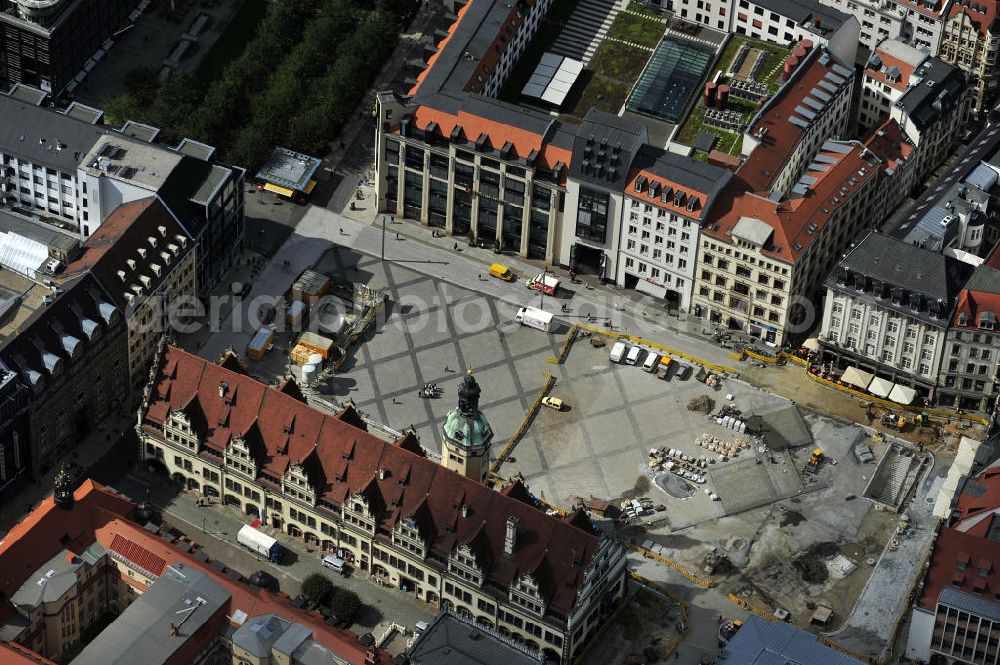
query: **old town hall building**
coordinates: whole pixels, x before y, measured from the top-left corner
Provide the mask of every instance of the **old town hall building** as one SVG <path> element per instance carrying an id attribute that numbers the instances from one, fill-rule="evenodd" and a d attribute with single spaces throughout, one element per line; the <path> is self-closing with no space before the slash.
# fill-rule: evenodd
<path id="1" fill-rule="evenodd" d="M 465 614 L 544 653 L 556 662 L 570 662 L 624 592 L 626 571 L 622 546 L 596 529 L 582 510 L 561 517 L 547 515 L 519 480 L 498 492 L 427 458 L 415 435 L 409 431 L 390 443 L 369 432 L 365 421 L 351 404 L 331 416 L 307 405 L 294 382 L 273 389 L 243 374 L 238 361 L 230 354 L 218 365 L 167 345 L 155 363 L 137 422 L 142 460 L 161 465 L 189 490 L 218 498 L 271 528 L 281 530 L 325 551 L 339 551 L 359 572 L 413 593 L 417 599 Z M 469 375 L 460 407 L 475 421 L 478 416 L 478 387 Z"/>

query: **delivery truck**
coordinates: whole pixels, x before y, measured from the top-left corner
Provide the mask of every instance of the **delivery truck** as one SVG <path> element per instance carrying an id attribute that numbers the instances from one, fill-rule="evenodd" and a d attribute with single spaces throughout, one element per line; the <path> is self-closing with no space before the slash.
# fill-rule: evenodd
<path id="1" fill-rule="evenodd" d="M 546 295 L 553 296 L 559 288 L 560 282 L 555 276 L 545 273 L 541 273 L 536 276 L 526 281 L 525 285 L 529 288 L 537 290 Z"/>
<path id="2" fill-rule="evenodd" d="M 247 523 L 239 531 L 237 535 L 237 540 L 239 544 L 274 563 L 280 562 L 282 551 L 282 546 L 272 537 L 256 529 Z"/>
<path id="3" fill-rule="evenodd" d="M 515 316 L 515 321 L 527 326 L 546 332 L 550 331 L 553 318 L 553 314 L 549 312 L 535 308 L 529 307 L 521 307 Z"/>

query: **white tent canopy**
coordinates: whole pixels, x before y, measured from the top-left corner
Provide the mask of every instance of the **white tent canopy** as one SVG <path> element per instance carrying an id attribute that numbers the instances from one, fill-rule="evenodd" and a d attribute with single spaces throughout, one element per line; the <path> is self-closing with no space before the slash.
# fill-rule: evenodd
<path id="1" fill-rule="evenodd" d="M 816 337 L 806 339 L 801 346 L 813 352 L 819 352 L 821 347 L 819 340 Z"/>
<path id="2" fill-rule="evenodd" d="M 891 381 L 878 377 L 874 377 L 868 387 L 868 391 L 877 397 L 886 398 L 890 393 L 894 385 Z"/>
<path id="3" fill-rule="evenodd" d="M 888 399 L 894 402 L 901 404 L 908 405 L 912 403 L 916 395 L 915 390 L 911 388 L 898 384 L 895 384 L 888 396 Z"/>
<path id="4" fill-rule="evenodd" d="M 840 380 L 850 385 L 866 390 L 874 377 L 875 376 L 856 367 L 848 367 L 841 376 Z"/>

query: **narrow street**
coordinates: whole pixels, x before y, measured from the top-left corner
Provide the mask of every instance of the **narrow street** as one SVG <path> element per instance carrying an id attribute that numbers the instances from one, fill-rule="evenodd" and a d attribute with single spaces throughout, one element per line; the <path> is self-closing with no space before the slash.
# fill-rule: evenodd
<path id="1" fill-rule="evenodd" d="M 337 586 L 355 592 L 364 605 L 352 630 L 359 635 L 369 632 L 377 635 L 392 621 L 411 629 L 417 621 L 429 621 L 436 612 L 433 608 L 415 600 L 413 595 L 394 589 L 381 588 L 368 581 L 364 572 L 354 571 L 347 577 L 338 576 L 321 565 L 322 554 L 319 550 L 309 551 L 303 542 L 275 529 L 264 527 L 259 529 L 278 540 L 286 550 L 282 564 L 274 564 L 240 546 L 235 539 L 238 531 L 246 522 L 243 515 L 233 508 L 217 504 L 210 506 L 198 506 L 194 495 L 188 492 L 179 492 L 176 486 L 164 477 L 134 470 L 122 480 L 119 488 L 130 496 L 146 498 L 164 511 L 164 521 L 194 541 L 213 559 L 220 560 L 247 577 L 259 570 L 266 570 L 280 581 L 280 590 L 293 598 L 299 594 L 301 581 L 313 573 L 323 573 Z"/>

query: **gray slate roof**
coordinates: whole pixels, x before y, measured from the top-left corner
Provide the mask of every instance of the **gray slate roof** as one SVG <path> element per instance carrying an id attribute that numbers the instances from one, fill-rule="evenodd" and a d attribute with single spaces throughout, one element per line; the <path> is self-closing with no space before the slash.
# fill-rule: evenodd
<path id="1" fill-rule="evenodd" d="M 2 150 L 27 160 L 65 172 L 75 173 L 81 159 L 90 151 L 101 136 L 110 132 L 110 128 L 85 122 L 68 116 L 61 112 L 27 103 L 4 94 L 0 94 L 0 140 Z M 58 144 L 64 147 L 60 150 L 55 148 Z"/>
<path id="2" fill-rule="evenodd" d="M 752 614 L 723 651 L 724 655 L 717 665 L 863 665 L 860 661 L 819 643 L 816 636 L 787 623 L 773 623 Z"/>
<path id="3" fill-rule="evenodd" d="M 949 319 L 959 293 L 974 270 L 972 266 L 956 259 L 903 241 L 886 234 L 874 232 L 864 238 L 840 260 L 824 284 L 835 291 L 850 293 L 854 298 L 875 302 L 884 307 L 896 310 L 935 326 L 943 327 Z M 919 295 L 923 304 L 916 313 L 910 306 L 910 294 Z M 897 307 L 890 296 L 892 288 L 903 290 L 902 301 Z M 940 316 L 932 317 L 929 311 L 930 303 L 940 303 Z M 885 287 L 885 295 L 878 299 L 873 291 L 877 282 Z M 859 275 L 864 277 L 865 290 L 858 291 L 855 280 Z M 840 283 L 845 275 L 847 283 Z"/>
<path id="4" fill-rule="evenodd" d="M 597 185 L 607 189 L 622 191 L 628 179 L 632 163 L 639 150 L 647 141 L 647 129 L 645 125 L 592 108 L 587 114 L 577 132 L 573 147 L 572 163 L 570 167 L 570 176 L 577 180 Z M 612 163 L 613 152 L 618 153 L 617 164 Z M 589 161 L 590 169 L 584 169 L 584 161 Z M 603 171 L 598 171 L 598 165 L 603 166 Z M 599 154 L 603 149 L 605 153 L 603 157 Z"/>
<path id="5" fill-rule="evenodd" d="M 159 578 L 73 660 L 71 665 L 133 665 L 137 663 L 152 665 L 165 662 L 231 598 L 229 592 L 204 572 L 181 564 L 173 564 L 182 574 L 169 569 Z M 171 635 L 171 624 L 180 626 L 178 636 Z"/>
<path id="6" fill-rule="evenodd" d="M 943 116 L 952 113 L 960 99 L 967 82 L 963 73 L 956 67 L 936 58 L 928 58 L 914 74 L 922 79 L 918 84 L 911 86 L 896 103 L 896 106 L 906 112 L 919 130 L 923 130 Z"/>
<path id="7" fill-rule="evenodd" d="M 438 614 L 428 627 L 414 642 L 406 652 L 410 665 L 541 665 L 545 659 L 539 654 L 532 654 L 528 649 L 497 633 L 453 613 L 445 611 Z"/>

